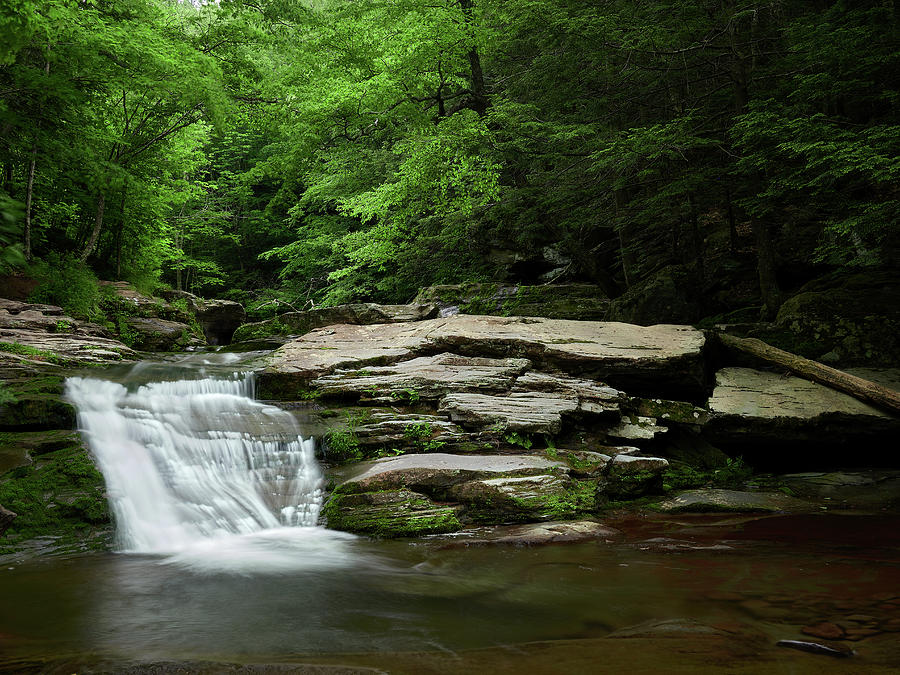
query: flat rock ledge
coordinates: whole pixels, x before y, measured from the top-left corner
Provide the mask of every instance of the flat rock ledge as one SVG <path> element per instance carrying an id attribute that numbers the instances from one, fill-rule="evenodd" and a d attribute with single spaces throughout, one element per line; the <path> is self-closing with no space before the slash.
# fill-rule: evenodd
<path id="1" fill-rule="evenodd" d="M 387 366 L 373 366 L 356 370 L 340 370 L 312 381 L 311 386 L 315 387 L 322 395 L 331 396 L 394 400 L 398 398 L 408 398 L 413 391 L 418 398 L 436 399 L 450 392 L 501 392 L 509 390 L 518 377 L 532 365 L 528 359 L 499 359 L 464 357 L 448 353 L 433 356 L 416 358 Z"/>
<path id="2" fill-rule="evenodd" d="M 746 368 L 726 368 L 717 372 L 715 389 L 708 402 L 709 418 L 703 429 L 713 443 L 725 446 L 756 446 L 761 442 L 768 442 L 775 446 L 799 442 L 807 446 L 818 445 L 822 447 L 844 446 L 845 451 L 848 443 L 870 439 L 880 439 L 900 433 L 900 419 L 836 390 L 796 377 Z M 872 455 L 877 457 L 878 447 L 873 444 Z M 757 446 L 752 453 L 758 455 L 763 452 Z"/>
<path id="3" fill-rule="evenodd" d="M 110 338 L 109 331 L 97 324 L 73 319 L 60 307 L 51 305 L 21 302 L 0 297 L 0 342 L 10 345 L 19 345 L 25 349 L 5 349 L 0 352 L 0 362 L 11 366 L 48 363 L 80 365 L 104 363 L 137 358 L 136 352 L 121 342 Z"/>
<path id="4" fill-rule="evenodd" d="M 120 341 L 96 335 L 72 333 L 51 333 L 20 329 L 8 329 L 0 328 L 0 342 L 12 345 L 16 344 L 38 351 L 32 353 L 0 352 L 0 361 L 12 364 L 26 364 L 36 362 L 64 363 L 68 365 L 108 363 L 139 358 L 137 353 Z"/>
<path id="5" fill-rule="evenodd" d="M 757 512 L 770 513 L 793 512 L 810 512 L 814 507 L 808 503 L 779 492 L 753 492 L 718 489 L 700 489 L 687 491 L 661 503 L 658 508 L 665 513 L 700 513 L 719 512 L 730 513 Z"/>
<path id="6" fill-rule="evenodd" d="M 263 397 L 289 399 L 310 382 L 342 368 L 359 370 L 371 366 L 384 366 L 424 356 L 449 352 L 459 355 L 499 358 L 528 358 L 537 368 L 555 368 L 606 382 L 636 394 L 665 395 L 666 391 L 679 392 L 679 398 L 702 391 L 704 376 L 702 350 L 705 343 L 703 333 L 689 326 L 661 325 L 645 327 L 619 323 L 512 317 L 459 315 L 415 322 L 365 325 L 336 324 L 316 329 L 284 345 L 274 352 L 259 379 Z"/>

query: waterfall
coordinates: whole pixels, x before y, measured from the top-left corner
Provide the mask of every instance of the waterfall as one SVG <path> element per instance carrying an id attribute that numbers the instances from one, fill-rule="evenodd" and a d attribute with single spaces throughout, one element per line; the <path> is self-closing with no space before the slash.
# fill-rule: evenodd
<path id="1" fill-rule="evenodd" d="M 150 382 L 137 386 L 93 378 L 73 377 L 66 380 L 66 396 L 76 405 L 78 425 L 105 478 L 110 505 L 116 521 L 118 549 L 128 552 L 173 554 L 246 535 L 269 537 L 280 528 L 314 528 L 322 503 L 322 475 L 314 457 L 314 439 L 302 439 L 300 428 L 292 414 L 253 400 L 253 373 L 234 373 L 224 376 Z"/>

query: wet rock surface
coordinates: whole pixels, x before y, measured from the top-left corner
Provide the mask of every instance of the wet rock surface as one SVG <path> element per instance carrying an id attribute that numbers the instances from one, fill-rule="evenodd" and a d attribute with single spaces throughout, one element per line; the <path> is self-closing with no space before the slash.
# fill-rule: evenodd
<path id="1" fill-rule="evenodd" d="M 719 489 L 702 489 L 683 492 L 659 504 L 660 511 L 671 513 L 746 512 L 764 512 L 768 513 L 789 512 L 808 512 L 814 509 L 813 505 L 782 493 L 772 492 L 753 492 Z"/>
<path id="2" fill-rule="evenodd" d="M 464 530 L 454 535 L 452 539 L 448 539 L 444 547 L 451 548 L 474 546 L 537 546 L 595 541 L 609 542 L 622 540 L 623 535 L 621 531 L 592 520 L 577 520 L 573 521 L 555 521 L 520 525 L 485 527 Z"/>

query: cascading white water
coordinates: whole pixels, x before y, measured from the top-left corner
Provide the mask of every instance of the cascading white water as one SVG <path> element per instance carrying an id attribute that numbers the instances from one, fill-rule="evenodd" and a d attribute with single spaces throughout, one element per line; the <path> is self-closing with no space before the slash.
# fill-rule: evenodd
<path id="1" fill-rule="evenodd" d="M 314 457 L 314 439 L 304 439 L 292 414 L 253 400 L 253 374 L 236 374 L 226 377 L 154 382 L 137 387 L 133 392 L 120 383 L 78 376 L 67 380 L 66 393 L 77 409 L 79 426 L 105 477 L 110 504 L 116 520 L 120 548 L 125 551 L 147 553 L 176 553 L 224 541 L 235 536 L 261 533 L 268 539 L 275 528 L 314 528 L 322 503 L 322 475 Z"/>

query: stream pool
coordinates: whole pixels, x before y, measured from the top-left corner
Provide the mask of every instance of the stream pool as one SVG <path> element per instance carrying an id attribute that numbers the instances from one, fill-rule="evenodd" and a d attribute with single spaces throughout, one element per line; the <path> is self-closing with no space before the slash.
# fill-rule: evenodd
<path id="1" fill-rule="evenodd" d="M 252 672 L 365 672 L 424 673 L 505 672 L 723 672 L 846 673 L 897 672 L 900 660 L 900 517 L 833 515 L 753 518 L 648 516 L 606 521 L 623 533 L 616 540 L 540 547 L 468 546 L 462 537 L 439 537 L 414 541 L 374 541 L 312 529 L 289 540 L 261 535 L 236 547 L 248 557 L 239 566 L 198 565 L 190 558 L 121 554 L 92 554 L 7 564 L 0 569 L 0 672 L 128 672 Z M 857 653 L 847 658 L 811 654 L 775 645 L 783 639 L 812 641 Z M 836 629 L 843 639 L 823 638 Z"/>

